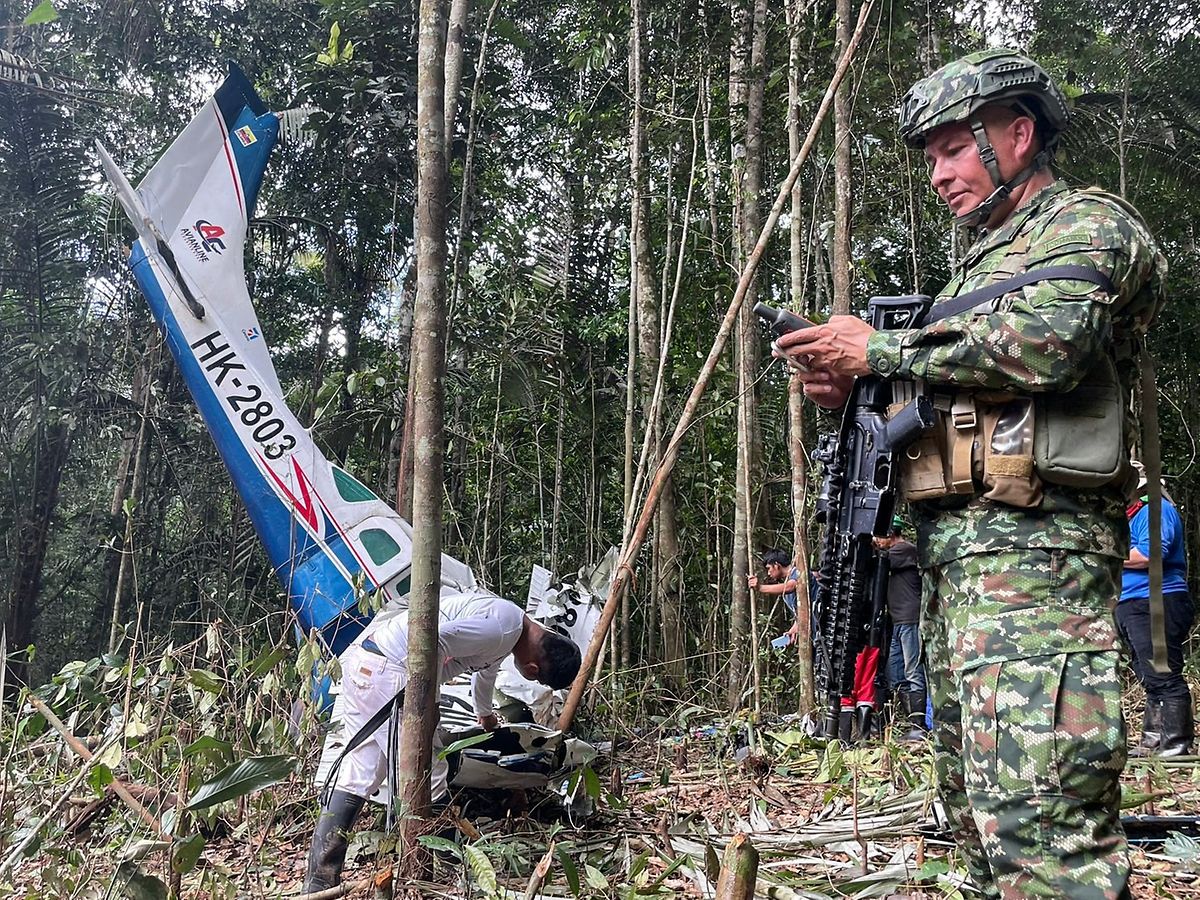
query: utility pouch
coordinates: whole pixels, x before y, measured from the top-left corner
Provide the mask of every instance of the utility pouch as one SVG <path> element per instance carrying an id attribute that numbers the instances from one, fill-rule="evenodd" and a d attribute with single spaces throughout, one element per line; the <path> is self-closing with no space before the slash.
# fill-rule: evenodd
<path id="1" fill-rule="evenodd" d="M 985 487 L 984 497 L 1011 506 L 1022 508 L 1036 507 L 1042 498 L 1042 481 L 1037 472 L 1034 459 L 1035 433 L 1035 407 L 1032 397 L 1014 397 L 1002 398 L 997 402 L 987 402 L 980 396 L 979 403 L 982 419 L 982 470 L 981 479 Z"/>
<path id="2" fill-rule="evenodd" d="M 953 494 L 971 494 L 974 490 L 971 463 L 971 448 L 975 442 L 976 422 L 973 402 L 963 403 L 948 395 L 934 394 L 932 398 L 936 425 L 906 449 L 899 468 L 901 489 L 904 499 L 909 502 L 931 500 Z M 896 415 L 908 403 L 907 399 L 893 403 L 889 408 L 889 417 Z"/>
<path id="3" fill-rule="evenodd" d="M 1124 440 L 1124 398 L 1114 361 L 1105 353 L 1097 365 L 1073 391 L 1060 394 L 1039 395 L 1035 407 L 1036 414 L 1034 452 L 1036 471 L 1046 482 L 1073 487 L 1090 488 L 1109 484 L 1121 476 L 1126 448 Z"/>

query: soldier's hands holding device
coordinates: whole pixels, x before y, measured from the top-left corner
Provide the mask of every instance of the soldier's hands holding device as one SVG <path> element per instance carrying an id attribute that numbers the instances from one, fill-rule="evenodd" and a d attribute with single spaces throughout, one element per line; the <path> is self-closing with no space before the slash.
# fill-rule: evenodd
<path id="1" fill-rule="evenodd" d="M 821 326 L 785 310 L 781 310 L 759 303 L 754 310 L 769 326 L 776 338 L 771 345 L 775 356 L 786 360 L 803 381 L 805 395 L 822 407 L 837 408 L 845 403 L 856 376 L 870 374 L 867 358 L 867 341 L 875 329 L 856 316 L 835 316 Z"/>

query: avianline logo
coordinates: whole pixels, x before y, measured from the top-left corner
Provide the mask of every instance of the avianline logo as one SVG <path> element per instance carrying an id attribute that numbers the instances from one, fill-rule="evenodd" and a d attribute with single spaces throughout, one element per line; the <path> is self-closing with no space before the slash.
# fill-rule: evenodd
<path id="1" fill-rule="evenodd" d="M 185 242 L 199 261 L 204 262 L 208 261 L 210 253 L 220 254 L 226 249 L 223 240 L 225 232 L 221 226 L 213 224 L 203 219 L 198 219 L 192 228 L 183 227 L 180 230 Z"/>

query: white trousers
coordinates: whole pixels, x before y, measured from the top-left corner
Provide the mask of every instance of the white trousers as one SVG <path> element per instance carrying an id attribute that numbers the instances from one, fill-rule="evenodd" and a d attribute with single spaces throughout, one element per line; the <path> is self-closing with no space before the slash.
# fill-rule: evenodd
<path id="1" fill-rule="evenodd" d="M 341 655 L 342 679 L 341 692 L 336 696 L 332 712 L 332 727 L 325 740 L 322 756 L 334 759 L 374 714 L 407 684 L 406 665 L 353 645 Z M 388 725 L 386 721 L 343 759 L 334 782 L 335 789 L 369 799 L 385 782 L 388 772 Z M 442 746 L 435 729 L 431 778 L 431 797 L 436 800 L 447 793 L 448 763 L 436 758 Z"/>

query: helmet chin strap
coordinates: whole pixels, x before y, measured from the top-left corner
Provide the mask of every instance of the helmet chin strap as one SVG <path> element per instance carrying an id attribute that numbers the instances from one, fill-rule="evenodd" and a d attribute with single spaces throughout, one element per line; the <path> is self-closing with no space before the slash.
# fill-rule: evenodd
<path id="1" fill-rule="evenodd" d="M 989 220 L 995 209 L 1011 195 L 1013 189 L 1024 183 L 1038 170 L 1044 168 L 1049 164 L 1052 154 L 1052 148 L 1048 147 L 1038 152 L 1030 164 L 1007 181 L 1002 179 L 995 152 L 987 136 L 982 120 L 975 116 L 970 119 L 969 123 L 977 144 L 979 157 L 989 174 L 995 188 L 989 196 L 973 209 L 956 217 L 955 221 L 957 225 L 975 227 L 981 226 Z"/>

